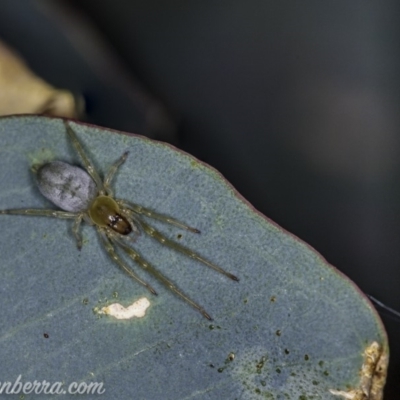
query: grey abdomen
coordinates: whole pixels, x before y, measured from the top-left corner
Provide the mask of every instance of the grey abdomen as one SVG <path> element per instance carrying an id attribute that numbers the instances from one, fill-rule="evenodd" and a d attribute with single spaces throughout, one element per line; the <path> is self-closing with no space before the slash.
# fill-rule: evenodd
<path id="1" fill-rule="evenodd" d="M 97 189 L 94 182 L 88 173 L 80 168 L 61 161 L 55 161 L 42 165 L 37 172 L 37 179 L 39 190 L 46 198 L 65 211 L 74 212 L 79 212 L 87 210 L 91 202 L 97 194 Z"/>

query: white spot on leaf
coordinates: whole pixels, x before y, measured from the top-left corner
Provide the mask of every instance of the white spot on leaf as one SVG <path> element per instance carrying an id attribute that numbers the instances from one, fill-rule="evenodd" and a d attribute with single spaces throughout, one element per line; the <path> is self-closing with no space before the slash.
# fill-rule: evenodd
<path id="1" fill-rule="evenodd" d="M 102 308 L 97 312 L 100 314 L 104 314 L 112 316 L 118 319 L 130 319 L 134 317 L 140 318 L 144 316 L 148 307 L 150 306 L 149 300 L 145 297 L 143 297 L 125 308 L 125 307 L 118 303 L 114 303 Z"/>

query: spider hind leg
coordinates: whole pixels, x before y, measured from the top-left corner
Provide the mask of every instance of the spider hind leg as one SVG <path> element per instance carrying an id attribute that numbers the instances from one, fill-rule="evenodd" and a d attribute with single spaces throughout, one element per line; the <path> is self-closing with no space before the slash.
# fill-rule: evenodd
<path id="1" fill-rule="evenodd" d="M 211 316 L 206 312 L 204 308 L 194 301 L 184 293 L 171 281 L 159 271 L 149 263 L 141 257 L 137 251 L 130 247 L 126 244 L 118 237 L 114 237 L 114 243 L 120 247 L 130 258 L 142 268 L 153 276 L 169 290 L 200 312 L 203 316 L 209 320 L 212 320 Z"/>
<path id="2" fill-rule="evenodd" d="M 108 254 L 115 263 L 125 272 L 131 277 L 139 283 L 148 289 L 152 294 L 157 295 L 157 293 L 154 288 L 140 278 L 125 262 L 116 252 L 115 249 L 114 244 L 118 244 L 116 239 L 118 234 L 108 229 L 107 230 L 99 227 L 97 229 L 102 243 L 104 247 Z"/>

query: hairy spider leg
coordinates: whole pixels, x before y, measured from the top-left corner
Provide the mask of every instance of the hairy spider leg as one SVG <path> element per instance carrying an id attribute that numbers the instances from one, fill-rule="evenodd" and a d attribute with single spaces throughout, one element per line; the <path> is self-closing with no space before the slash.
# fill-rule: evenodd
<path id="1" fill-rule="evenodd" d="M 77 244 L 78 250 L 81 250 L 83 241 L 80 229 L 82 220 L 83 218 L 83 214 L 81 213 L 75 218 L 72 230 L 76 240 Z"/>
<path id="2" fill-rule="evenodd" d="M 148 289 L 152 294 L 157 295 L 157 293 L 154 288 L 144 281 L 132 271 L 130 267 L 121 259 L 115 251 L 113 244 L 114 242 L 114 238 L 118 235 L 111 230 L 106 228 L 97 227 L 97 230 L 101 239 L 101 241 L 105 248 L 108 254 L 115 263 L 124 271 L 131 277 L 139 283 Z"/>
<path id="3" fill-rule="evenodd" d="M 73 232 L 77 242 L 77 246 L 80 251 L 82 244 L 82 238 L 79 230 L 81 222 L 83 217 L 83 213 L 75 213 L 71 212 L 54 210 L 50 209 L 9 209 L 7 210 L 0 210 L 0 214 L 11 214 L 15 215 L 36 216 L 52 217 L 56 218 L 65 219 L 75 219 L 73 226 Z"/>
<path id="4" fill-rule="evenodd" d="M 157 213 L 149 209 L 137 204 L 127 201 L 123 200 L 119 200 L 116 202 L 124 208 L 132 209 L 135 213 L 144 215 L 150 218 L 156 219 L 161 221 L 195 233 L 200 233 L 200 230 L 189 226 L 177 220 L 162 214 Z"/>
<path id="5" fill-rule="evenodd" d="M 73 212 L 53 210 L 54 209 L 7 209 L 5 210 L 0 210 L 0 214 L 26 215 L 38 216 L 53 217 L 57 218 L 70 219 L 76 218 L 81 215 Z"/>
<path id="6" fill-rule="evenodd" d="M 161 244 L 166 245 L 175 250 L 183 254 L 204 264 L 218 272 L 222 274 L 235 281 L 239 281 L 239 278 L 220 267 L 212 263 L 205 259 L 195 252 L 170 239 L 169 239 L 136 215 L 134 211 L 127 208 L 122 210 L 128 215 L 134 216 L 134 218 L 141 226 L 144 232 L 161 243 Z"/>
<path id="7" fill-rule="evenodd" d="M 81 158 L 83 162 L 85 168 L 94 181 L 99 190 L 99 194 L 106 194 L 106 191 L 104 187 L 103 183 L 92 162 L 87 155 L 82 146 L 73 129 L 69 126 L 68 122 L 64 120 L 64 124 L 66 128 L 67 133 L 75 149 Z"/>
<path id="8" fill-rule="evenodd" d="M 109 196 L 113 196 L 113 192 L 111 188 L 110 187 L 113 177 L 114 178 L 115 174 L 120 166 L 125 162 L 129 153 L 127 150 L 126 152 L 124 152 L 122 156 L 113 163 L 105 176 L 103 184 L 105 189 Z"/>
<path id="9" fill-rule="evenodd" d="M 151 274 L 163 284 L 166 288 L 170 290 L 193 307 L 199 311 L 203 316 L 209 320 L 212 320 L 211 316 L 197 303 L 190 298 L 185 294 L 171 281 L 166 277 L 159 271 L 140 256 L 138 252 L 124 243 L 118 238 L 114 238 L 114 242 L 128 254 L 138 265 Z"/>

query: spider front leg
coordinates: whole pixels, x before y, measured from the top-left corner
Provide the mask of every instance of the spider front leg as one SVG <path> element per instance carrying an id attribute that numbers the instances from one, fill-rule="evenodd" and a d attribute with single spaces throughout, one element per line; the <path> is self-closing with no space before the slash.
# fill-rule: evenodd
<path id="1" fill-rule="evenodd" d="M 119 257 L 114 248 L 113 243 L 118 234 L 106 228 L 97 227 L 98 232 L 102 243 L 111 259 L 124 271 L 135 280 L 147 288 L 152 294 L 157 295 L 157 293 L 148 283 L 144 281 L 132 271 L 128 265 Z"/>
<path id="2" fill-rule="evenodd" d="M 137 264 L 150 273 L 163 284 L 166 288 L 170 290 L 193 307 L 199 311 L 203 316 L 209 320 L 212 320 L 211 316 L 198 304 L 190 298 L 174 285 L 172 281 L 171 281 L 155 268 L 141 257 L 135 250 L 128 246 L 119 239 L 116 239 L 115 241 L 117 245 L 123 249 Z"/>
<path id="3" fill-rule="evenodd" d="M 200 230 L 189 226 L 177 220 L 167 216 L 155 212 L 149 209 L 128 201 L 122 200 L 118 200 L 117 202 L 121 207 L 129 209 L 135 212 L 135 213 L 144 215 L 150 218 L 157 219 L 161 221 L 195 233 L 200 233 Z"/>
<path id="4" fill-rule="evenodd" d="M 161 243 L 161 244 L 166 245 L 179 252 L 206 265 L 211 268 L 220 273 L 235 281 L 239 281 L 239 278 L 232 274 L 226 271 L 222 268 L 216 265 L 205 259 L 195 252 L 170 239 L 169 239 L 154 228 L 141 219 L 136 216 L 135 218 L 140 224 L 144 232 Z M 133 213 L 127 208 L 125 211 L 130 215 Z"/>

